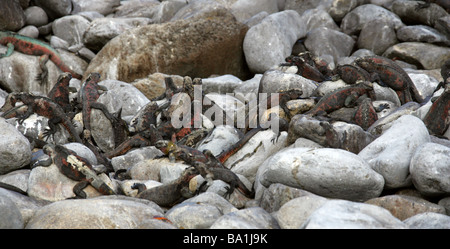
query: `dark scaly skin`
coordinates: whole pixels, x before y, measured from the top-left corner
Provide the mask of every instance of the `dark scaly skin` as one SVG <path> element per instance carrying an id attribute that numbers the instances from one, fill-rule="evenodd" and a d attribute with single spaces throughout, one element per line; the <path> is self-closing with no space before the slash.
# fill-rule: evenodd
<path id="1" fill-rule="evenodd" d="M 131 187 L 134 189 L 138 189 L 138 195 L 135 197 L 149 200 L 154 202 L 160 206 L 165 207 L 171 207 L 177 204 L 186 199 L 191 197 L 191 194 L 189 190 L 189 181 L 199 173 L 192 167 L 188 167 L 182 174 L 179 178 L 172 182 L 158 186 L 149 189 L 145 189 L 145 185 L 141 184 L 136 184 Z"/>
<path id="2" fill-rule="evenodd" d="M 211 158 L 206 155 L 202 152 L 196 149 L 186 146 L 182 145 L 178 145 L 170 141 L 164 140 L 160 140 L 155 144 L 156 148 L 160 149 L 165 155 L 169 156 L 169 159 L 173 162 L 176 160 L 181 160 L 185 162 L 190 165 L 193 165 L 196 161 L 201 162 L 207 164 L 212 166 L 210 167 L 225 167 L 220 163 L 219 165 L 215 159 L 216 158 Z"/>
<path id="3" fill-rule="evenodd" d="M 401 103 L 403 104 L 413 100 L 413 99 L 419 103 L 422 103 L 424 100 L 420 95 L 417 89 L 409 76 L 398 64 L 391 60 L 387 58 L 379 56 L 368 56 L 356 59 L 355 62 L 356 64 L 368 72 L 372 74 L 376 74 L 382 82 L 396 91 L 399 96 Z"/>
<path id="4" fill-rule="evenodd" d="M 305 113 L 314 116 L 324 112 L 327 113 L 337 110 L 348 105 L 349 98 L 353 98 L 367 94 L 369 97 L 373 98 L 373 85 L 369 82 L 365 82 L 336 90 L 322 97 L 318 103 L 310 110 Z"/>
<path id="5" fill-rule="evenodd" d="M 442 136 L 449 127 L 450 123 L 450 82 L 446 83 L 444 92 L 440 96 L 439 98 L 435 100 L 431 107 L 425 116 L 423 120 L 431 135 Z"/>
<path id="6" fill-rule="evenodd" d="M 354 118 L 354 122 L 358 125 L 365 130 L 367 130 L 374 122 L 378 120 L 378 117 L 375 109 L 372 104 L 372 100 L 369 98 L 365 98 L 356 110 Z"/>
<path id="7" fill-rule="evenodd" d="M 57 51 L 48 44 L 36 39 L 6 31 L 0 31 L 0 44 L 3 45 L 8 46 L 8 50 L 6 54 L 0 55 L 0 58 L 8 56 L 15 50 L 25 54 L 31 55 L 42 56 L 40 60 L 41 67 L 43 71 L 43 75 L 45 78 L 47 73 L 47 69 L 45 66 L 45 62 L 49 59 L 60 69 L 64 72 L 68 72 L 74 77 L 78 79 L 82 79 L 82 76 L 72 70 L 66 65 L 62 61 L 60 56 Z"/>
<path id="8" fill-rule="evenodd" d="M 138 133 L 129 138 L 120 144 L 112 151 L 108 153 L 105 153 L 105 156 L 110 159 L 114 157 L 122 155 L 134 148 L 138 148 L 155 145 L 157 141 L 162 140 L 161 136 L 157 131 L 153 124 L 149 129 L 145 130 Z"/>
<path id="9" fill-rule="evenodd" d="M 116 147 L 127 139 L 129 133 L 128 129 L 128 125 L 126 123 L 121 117 L 121 113 L 122 109 L 121 109 L 116 113 L 113 114 L 108 111 L 106 106 L 101 103 L 95 102 L 91 104 L 91 108 L 98 109 L 102 111 L 105 116 L 110 122 L 113 130 L 114 138 L 114 146 Z"/>
<path id="10" fill-rule="evenodd" d="M 77 198 L 86 198 L 86 195 L 83 190 L 88 184 L 92 185 L 96 190 L 105 195 L 115 195 L 116 193 L 102 180 L 97 175 L 95 171 L 89 161 L 82 157 L 78 156 L 75 152 L 64 147 L 60 145 L 53 145 L 47 144 L 43 149 L 44 153 L 50 156 L 53 163 L 59 168 L 60 172 L 69 178 L 76 181 L 81 181 L 75 185 L 73 190 Z M 49 163 L 45 164 L 38 162 L 35 166 L 49 166 Z"/>
<path id="11" fill-rule="evenodd" d="M 156 125 L 158 113 L 162 110 L 161 109 L 156 102 L 152 101 L 151 101 L 139 110 L 139 111 L 135 118 L 132 119 L 130 123 L 130 132 L 135 133 L 137 133 L 146 130 L 151 124 Z"/>
<path id="12" fill-rule="evenodd" d="M 371 78 L 369 73 L 363 69 L 357 66 L 347 64 L 345 65 L 338 65 L 335 70 L 336 74 L 345 82 L 348 84 L 355 84 L 359 81 L 371 81 Z"/>
<path id="13" fill-rule="evenodd" d="M 45 136 L 53 135 L 56 131 L 56 124 L 61 123 L 75 140 L 78 144 L 83 142 L 77 133 L 71 121 L 61 106 L 60 106 L 47 97 L 38 96 L 34 96 L 26 93 L 15 93 L 11 96 L 13 104 L 20 100 L 23 104 L 28 106 L 27 112 L 19 117 L 19 123 L 23 122 L 27 118 L 33 113 L 49 118 L 48 122 L 50 129 L 46 131 Z"/>
<path id="14" fill-rule="evenodd" d="M 82 86 L 80 90 L 80 96 L 79 100 L 81 101 L 82 107 L 83 124 L 85 129 L 89 131 L 91 130 L 90 122 L 91 112 L 91 104 L 95 102 L 96 102 L 100 95 L 99 90 L 102 88 L 97 84 L 100 80 L 100 74 L 98 73 L 91 73 L 87 78 L 85 82 Z"/>
<path id="15" fill-rule="evenodd" d="M 260 131 L 263 130 L 261 127 L 257 127 L 252 129 L 248 132 L 237 142 L 232 146 L 226 150 L 222 151 L 217 157 L 218 160 L 223 163 L 230 157 L 236 153 L 238 151 L 255 135 Z"/>
<path id="16" fill-rule="evenodd" d="M 316 68 L 317 67 L 312 66 L 306 62 L 304 58 L 297 56 L 290 56 L 285 59 L 287 63 L 288 64 L 283 64 L 285 65 L 289 64 L 290 65 L 296 65 L 298 69 L 298 70 L 297 74 L 301 75 L 301 76 L 311 80 L 313 80 L 317 82 L 322 82 L 328 79 Z"/>
<path id="17" fill-rule="evenodd" d="M 70 112 L 73 108 L 70 102 L 70 100 L 69 96 L 70 92 L 69 83 L 73 76 L 69 73 L 63 73 L 58 77 L 57 82 L 52 88 L 48 94 L 47 95 L 48 97 L 61 106 L 66 113 Z"/>
<path id="18" fill-rule="evenodd" d="M 227 190 L 225 197 L 228 196 L 228 197 L 233 193 L 235 189 L 237 189 L 248 198 L 254 198 L 254 192 L 249 190 L 242 182 L 236 174 L 227 168 L 209 167 L 204 163 L 196 161 L 193 166 L 199 171 L 203 178 L 208 179 L 204 183 L 210 180 L 222 180 L 230 186 Z"/>

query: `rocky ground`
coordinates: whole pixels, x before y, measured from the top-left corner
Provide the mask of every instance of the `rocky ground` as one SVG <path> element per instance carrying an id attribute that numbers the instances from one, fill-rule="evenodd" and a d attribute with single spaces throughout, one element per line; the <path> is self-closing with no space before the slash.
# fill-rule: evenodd
<path id="1" fill-rule="evenodd" d="M 289 123 L 289 129 L 276 133 L 269 129 L 260 131 L 224 163 L 250 189 L 254 189 L 255 197 L 248 198 L 236 190 L 229 197 L 224 195 L 229 184 L 216 179 L 207 189 L 173 206 L 161 206 L 152 201 L 136 197 L 138 191 L 130 186 L 142 182 L 148 188 L 172 184 L 190 165 L 180 160 L 172 162 L 154 145 L 133 149 L 122 155 L 112 157 L 110 161 L 114 171 L 125 169 L 130 179 L 114 178 L 114 172 L 100 173 L 118 195 L 105 196 L 89 185 L 85 190 L 88 199 L 74 199 L 73 188 L 78 182 L 68 178 L 53 164 L 48 167 L 31 167 L 42 155 L 42 147 L 26 138 L 41 139 L 48 122 L 47 118 L 34 114 L 21 123 L 15 118 L 0 118 L 0 181 L 16 187 L 25 193 L 0 188 L 0 228 L 450 228 L 450 130 L 435 135 L 424 120 L 435 100 L 446 94 L 447 113 L 439 113 L 434 120 L 448 124 L 448 91 L 438 85 L 446 80 L 442 75 L 444 63 L 450 59 L 450 15 L 447 1 L 435 1 L 429 7 L 419 8 L 421 1 L 387 0 L 191 0 L 156 1 L 152 0 L 1 0 L 0 5 L 0 30 L 7 30 L 46 41 L 59 52 L 64 62 L 73 70 L 84 77 L 80 80 L 73 78 L 69 84 L 78 90 L 90 73 L 100 73 L 100 84 L 107 88 L 97 101 L 106 105 L 110 113 L 121 111 L 121 117 L 129 127 L 140 111 L 165 91 L 165 78 L 170 76 L 178 87 L 182 87 L 186 76 L 202 79 L 203 92 L 229 113 L 239 112 L 246 105 L 238 95 L 277 92 L 296 88 L 302 90 L 301 98 L 287 101 L 288 116 L 281 108 L 277 109 Z M 372 54 L 392 59 L 405 70 L 425 102 L 402 103 L 393 88 L 373 82 L 375 97 L 373 106 L 389 107 L 377 112 L 378 120 L 369 127 L 363 128 L 343 118 L 344 114 L 338 110 L 327 115 L 341 119 L 324 121 L 305 113 L 317 104 L 317 99 L 335 90 L 349 85 L 345 80 L 332 78 L 319 82 L 302 75 L 297 66 L 284 66 L 285 58 L 307 51 L 326 61 L 329 68 L 351 64 L 357 59 Z M 41 73 L 38 56 L 14 52 L 11 56 L 0 59 L 0 106 L 5 105 L 8 94 L 14 92 L 28 92 L 38 95 L 47 95 L 62 72 L 51 62 L 46 63 L 49 71 L 46 79 L 38 80 Z M 202 125 L 210 134 L 194 145 L 199 150 L 209 149 L 215 155 L 232 146 L 244 135 L 240 129 L 229 125 L 214 125 L 205 118 Z M 116 147 L 112 125 L 99 110 L 93 110 L 91 120 L 92 136 L 101 151 L 108 154 Z M 98 168 L 102 168 L 94 152 L 83 144 L 71 142 L 63 127 L 48 142 L 60 144 L 75 151 Z M 189 181 L 189 190 L 197 188 L 205 179 L 199 175 Z M 84 128 L 79 114 L 72 120 L 80 134 Z M 324 122 L 336 132 L 335 137 L 329 137 Z M 0 46 L 0 54 L 6 51 L 6 46 Z"/>

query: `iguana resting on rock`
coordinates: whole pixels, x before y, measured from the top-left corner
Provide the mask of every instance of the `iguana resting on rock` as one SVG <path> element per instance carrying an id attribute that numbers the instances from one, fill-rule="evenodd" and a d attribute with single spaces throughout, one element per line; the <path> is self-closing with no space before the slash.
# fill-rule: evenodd
<path id="1" fill-rule="evenodd" d="M 39 40 L 29 37 L 17 34 L 7 31 L 0 31 L 0 44 L 9 47 L 6 53 L 0 55 L 0 58 L 9 56 L 13 53 L 14 49 L 24 54 L 41 56 L 39 62 L 42 72 L 41 78 L 45 80 L 48 74 L 48 70 L 45 64 L 49 59 L 60 69 L 64 72 L 68 72 L 74 77 L 78 79 L 82 79 L 82 75 L 79 74 L 70 69 L 67 65 L 64 64 L 60 56 L 57 51 L 48 44 Z"/>
<path id="2" fill-rule="evenodd" d="M 76 181 L 81 181 L 73 187 L 73 191 L 77 198 L 86 198 L 86 194 L 83 190 L 88 184 L 92 185 L 97 190 L 101 193 L 107 195 L 112 195 L 116 194 L 101 178 L 97 176 L 97 174 L 87 159 L 79 156 L 73 151 L 66 148 L 60 145 L 53 145 L 49 144 L 43 147 L 43 152 L 51 157 L 47 160 L 42 160 L 35 163 L 32 167 L 41 166 L 49 166 L 53 163 L 59 168 L 60 172 L 69 178 Z"/>
<path id="3" fill-rule="evenodd" d="M 247 188 L 242 182 L 237 175 L 228 168 L 212 167 L 207 166 L 206 164 L 199 161 L 196 161 L 193 166 L 195 167 L 206 181 L 203 183 L 205 184 L 213 180 L 222 180 L 230 186 L 227 190 L 225 197 L 228 196 L 228 197 L 233 193 L 236 188 L 244 195 L 249 198 L 254 198 L 255 193 Z"/>
<path id="4" fill-rule="evenodd" d="M 132 189 L 138 189 L 138 195 L 135 197 L 146 199 L 154 202 L 160 206 L 167 207 L 171 207 L 176 204 L 188 198 L 192 197 L 195 194 L 189 190 L 189 184 L 190 180 L 198 174 L 197 170 L 193 167 L 189 167 L 184 171 L 180 177 L 173 181 L 169 183 L 158 186 L 148 189 L 146 189 L 145 185 L 137 183 L 132 186 Z"/>
<path id="5" fill-rule="evenodd" d="M 26 93 L 12 93 L 10 96 L 11 105 L 13 105 L 19 101 L 28 107 L 26 112 L 22 115 L 18 116 L 18 122 L 21 123 L 26 119 L 33 113 L 43 116 L 48 118 L 48 124 L 50 128 L 44 132 L 45 137 L 52 135 L 56 132 L 56 126 L 59 122 L 66 128 L 70 135 L 74 138 L 76 142 L 82 143 L 82 141 L 75 129 L 70 118 L 68 116 L 64 111 L 62 107 L 54 102 L 50 99 L 46 97 L 40 96 L 34 96 L 30 94 Z"/>

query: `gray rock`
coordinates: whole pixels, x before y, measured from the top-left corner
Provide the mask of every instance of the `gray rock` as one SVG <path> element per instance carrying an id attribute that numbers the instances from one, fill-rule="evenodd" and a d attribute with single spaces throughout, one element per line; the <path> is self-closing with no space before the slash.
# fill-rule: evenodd
<path id="1" fill-rule="evenodd" d="M 222 75 L 217 77 L 213 77 L 202 79 L 202 89 L 205 94 L 210 93 L 215 93 L 224 94 L 233 92 L 235 88 L 239 87 L 243 83 L 240 79 L 235 76 L 228 74 L 224 75 Z"/>
<path id="2" fill-rule="evenodd" d="M 35 0 L 35 4 L 45 10 L 50 20 L 53 20 L 70 14 L 72 10 L 72 1 L 70 0 Z"/>
<path id="3" fill-rule="evenodd" d="M 409 186 L 411 185 L 411 176 L 409 170 L 411 159 L 416 149 L 423 144 L 430 141 L 428 131 L 421 120 L 411 115 L 405 115 L 396 120 L 389 129 L 374 141 L 363 149 L 358 155 L 366 161 L 373 169 L 384 177 L 385 181 L 385 188 L 395 188 Z"/>
<path id="4" fill-rule="evenodd" d="M 108 42 L 90 63 L 85 73 L 99 72 L 103 78 L 119 80 L 129 82 L 146 77 L 150 74 L 157 72 L 194 77 L 206 78 L 213 74 L 223 75 L 230 74 L 240 77 L 246 77 L 248 69 L 244 67 L 245 61 L 242 49 L 242 42 L 248 27 L 238 22 L 226 8 L 218 8 L 194 17 L 158 24 L 148 25 L 128 30 Z M 131 48 L 125 51 L 121 48 L 125 47 Z M 167 41 L 161 44 L 161 40 Z"/>
<path id="5" fill-rule="evenodd" d="M 400 41 L 407 42 L 415 42 L 436 43 L 448 43 L 449 41 L 446 36 L 440 33 L 435 29 L 425 25 L 410 25 L 412 26 L 407 26 L 400 28 L 397 32 L 397 36 Z"/>
<path id="6" fill-rule="evenodd" d="M 305 11 L 319 7 L 323 8 L 327 11 L 331 8 L 333 0 L 318 0 L 320 1 L 314 0 L 286 0 L 285 3 L 284 9 L 287 10 L 294 10 L 298 12 L 301 16 Z"/>
<path id="7" fill-rule="evenodd" d="M 315 197 L 316 195 L 307 191 L 297 188 L 290 187 L 286 185 L 278 183 L 273 183 L 261 193 L 261 191 L 256 197 L 259 202 L 259 206 L 265 210 L 270 213 L 278 211 L 283 205 L 293 199 L 298 197 L 309 196 Z"/>
<path id="8" fill-rule="evenodd" d="M 298 39 L 305 36 L 306 32 L 306 27 L 302 24 L 302 20 L 299 14 L 292 10 L 286 10 L 272 14 L 263 19 L 260 23 L 250 28 L 246 34 L 244 39 L 243 48 L 246 61 L 250 70 L 255 73 L 263 73 L 273 66 L 283 62 L 286 57 L 291 53 L 292 47 Z"/>
<path id="9" fill-rule="evenodd" d="M 303 196 L 291 200 L 283 205 L 276 214 L 276 218 L 279 224 L 281 229 L 296 229 L 302 226 L 302 225 L 308 218 L 312 213 L 326 203 L 328 199 L 318 196 Z"/>
<path id="10" fill-rule="evenodd" d="M 307 49 L 317 56 L 322 56 L 329 55 L 333 56 L 334 62 L 336 63 L 338 59 L 342 57 L 349 56 L 353 49 L 355 42 L 352 37 L 346 34 L 336 30 L 325 27 L 319 27 L 309 32 L 305 41 L 305 45 Z"/>
<path id="11" fill-rule="evenodd" d="M 344 33 L 351 35 L 358 34 L 366 23 L 372 22 L 378 19 L 382 19 L 394 26 L 396 30 L 404 25 L 400 17 L 386 9 L 382 7 L 372 4 L 366 4 L 357 7 L 350 12 L 343 18 L 340 26 Z"/>
<path id="12" fill-rule="evenodd" d="M 408 225 L 410 229 L 450 229 L 450 216 L 442 214 L 431 212 L 424 212 L 426 213 L 421 213 L 413 216 L 403 221 L 406 225 Z"/>
<path id="13" fill-rule="evenodd" d="M 156 1 L 121 1 L 119 7 L 115 8 L 114 17 L 115 18 L 143 17 L 153 19 L 156 14 L 160 8 L 161 4 L 160 2 Z M 170 2 L 179 2 L 177 1 L 167 1 Z"/>
<path id="14" fill-rule="evenodd" d="M 339 30 L 341 30 L 340 29 L 335 22 L 328 12 L 321 8 L 316 8 L 314 9 L 310 9 L 305 11 L 301 16 L 302 20 L 303 19 L 307 26 L 307 32 L 319 27 L 326 27 L 330 29 Z"/>
<path id="15" fill-rule="evenodd" d="M 275 229 L 279 228 L 279 226 L 275 219 L 268 213 L 263 209 L 259 207 L 253 207 L 251 208 L 247 208 L 226 214 L 217 219 L 210 227 L 212 229 Z"/>
<path id="16" fill-rule="evenodd" d="M 206 149 L 210 150 L 213 154 L 217 156 L 223 151 L 227 150 L 229 148 L 234 144 L 240 139 L 240 135 L 237 129 L 232 126 L 225 126 L 217 126 L 200 144 L 197 149 L 201 151 Z"/>
<path id="17" fill-rule="evenodd" d="M 183 7 L 175 13 L 175 14 L 170 20 L 170 21 L 174 21 L 176 20 L 194 18 L 207 12 L 220 8 L 228 8 L 231 6 L 226 6 L 226 4 L 224 1 L 206 0 L 195 0 L 197 1 L 193 1 L 186 3 L 187 5 Z"/>
<path id="18" fill-rule="evenodd" d="M 85 18 L 81 16 L 77 15 L 68 16 L 62 17 L 56 20 L 52 24 L 52 28 L 54 35 L 62 39 L 66 40 L 69 44 L 71 46 L 79 44 L 83 44 L 83 37 L 86 31 L 89 27 L 90 22 Z"/>
<path id="19" fill-rule="evenodd" d="M 77 9 L 80 11 L 95 11 L 100 13 L 103 15 L 107 15 L 113 13 L 116 6 L 117 8 L 120 4 L 120 0 L 72 0 L 73 3 L 75 7 L 73 7 Z"/>
<path id="20" fill-rule="evenodd" d="M 442 206 L 446 210 L 446 214 L 449 215 L 450 215 L 450 197 L 444 197 L 446 198 L 442 198 L 438 203 L 438 205 Z"/>
<path id="21" fill-rule="evenodd" d="M 438 86 L 439 82 L 438 80 L 433 77 L 426 74 L 422 73 L 419 71 L 410 70 L 406 70 L 409 76 L 413 82 L 419 93 L 422 98 L 426 99 L 426 97 L 431 96 L 433 93 L 434 89 Z"/>
<path id="22" fill-rule="evenodd" d="M 201 204 L 208 204 L 214 206 L 218 208 L 222 214 L 226 214 L 228 213 L 237 211 L 238 209 L 233 206 L 231 203 L 221 196 L 215 193 L 211 192 L 205 192 L 198 195 L 183 201 L 183 203 L 187 202 L 191 202 Z"/>
<path id="23" fill-rule="evenodd" d="M 448 15 L 446 16 L 444 16 L 438 19 L 437 20 L 434 27 L 436 29 L 446 36 L 447 39 L 450 39 L 450 16 Z"/>
<path id="24" fill-rule="evenodd" d="M 184 202 L 173 207 L 166 212 L 166 217 L 174 223 L 178 228 L 193 229 L 206 229 L 210 227 L 217 219 L 223 215 L 221 211 L 216 207 L 212 205 L 205 203 Z"/>
<path id="25" fill-rule="evenodd" d="M 281 71 L 275 70 L 267 70 L 263 75 L 260 82 L 260 86 L 259 93 L 276 93 L 282 90 L 299 89 L 303 91 L 301 97 L 306 98 L 310 96 L 317 87 L 314 81 L 307 79 L 299 75 L 291 73 L 285 73 Z"/>
<path id="26" fill-rule="evenodd" d="M 156 219 L 149 219 L 142 222 L 138 225 L 137 225 L 136 229 L 176 229 L 178 228 L 174 225 L 168 222 L 162 220 Z M 159 218 L 158 216 L 157 218 Z"/>
<path id="27" fill-rule="evenodd" d="M 239 0 L 234 2 L 231 6 L 231 10 L 233 14 L 234 14 L 238 21 L 242 22 L 263 11 L 269 14 L 269 15 L 273 13 L 278 12 L 277 0 L 269 0 L 257 1 L 257 2 L 250 0 Z"/>
<path id="28" fill-rule="evenodd" d="M 140 17 L 128 18 L 106 18 L 97 18 L 90 22 L 89 27 L 87 28 L 83 37 L 83 44 L 90 49 L 94 51 L 98 51 L 108 42 L 113 38 L 121 34 L 126 30 L 150 24 L 152 23 L 152 19 Z"/>
<path id="29" fill-rule="evenodd" d="M 29 25 L 28 25 L 19 30 L 17 33 L 21 35 L 27 36 L 33 38 L 38 38 L 39 34 L 39 30 L 35 26 Z"/>
<path id="30" fill-rule="evenodd" d="M 3 229 L 20 229 L 24 228 L 24 222 L 21 214 L 19 210 L 12 200 L 6 196 L 1 194 L 1 191 L 0 193 L 0 228 Z"/>
<path id="31" fill-rule="evenodd" d="M 423 8 L 416 12 L 417 3 L 413 1 L 395 1 L 392 5 L 392 11 L 396 14 L 403 20 L 408 23 L 423 24 L 433 27 L 438 19 L 442 17 L 447 16 L 448 14 L 445 9 L 440 6 L 436 4 L 432 4 L 427 8 Z"/>
<path id="32" fill-rule="evenodd" d="M 340 22 L 345 16 L 348 13 L 359 5 L 361 1 L 357 0 L 335 0 L 337 1 L 332 1 L 332 5 L 329 10 L 330 15 L 336 22 Z"/>
<path id="33" fill-rule="evenodd" d="M 403 195 L 386 195 L 386 196 L 375 198 L 367 201 L 364 203 L 375 205 L 383 208 L 388 210 L 394 216 L 402 221 L 407 219 L 420 213 L 431 212 L 445 214 L 445 209 L 444 207 L 431 202 L 425 200 L 419 197 Z"/>
<path id="34" fill-rule="evenodd" d="M 44 228 L 45 229 L 127 229 L 134 228 L 143 222 L 156 216 L 164 217 L 162 210 L 158 208 L 151 202 L 146 202 L 133 198 L 122 198 L 108 197 L 106 198 L 95 198 L 79 200 L 66 200 L 53 203 L 43 207 L 37 211 L 28 223 L 25 228 L 30 229 Z"/>
<path id="35" fill-rule="evenodd" d="M 375 54 L 380 55 L 388 48 L 397 43 L 397 36 L 394 28 L 392 24 L 382 19 L 377 19 L 373 21 L 366 23 L 362 28 L 360 34 L 358 38 L 357 43 L 358 48 L 363 49 L 368 49 L 374 52 Z"/>
<path id="36" fill-rule="evenodd" d="M 69 49 L 70 45 L 67 41 L 63 39 L 56 36 L 51 36 L 50 41 L 50 45 L 54 48 L 59 48 L 67 50 Z"/>
<path id="37" fill-rule="evenodd" d="M 4 174 L 23 167 L 29 164 L 31 160 L 31 150 L 29 141 L 13 126 L 9 124 L 2 118 L 0 118 L 0 171 L 0 175 Z"/>
<path id="38" fill-rule="evenodd" d="M 22 169 L 18 170 L 15 170 L 9 173 L 2 175 L 0 175 L 0 182 L 6 183 L 14 186 L 20 189 L 25 192 L 27 191 L 28 185 L 28 180 L 30 172 L 30 170 L 28 169 Z"/>
<path id="39" fill-rule="evenodd" d="M 389 58 L 395 58 L 415 65 L 419 68 L 430 69 L 440 69 L 446 60 L 450 59 L 450 47 L 445 47 L 439 46 L 432 44 L 417 42 L 403 42 L 392 46 L 385 51 L 382 56 Z"/>
<path id="40" fill-rule="evenodd" d="M 48 17 L 45 11 L 41 8 L 37 6 L 30 6 L 29 8 L 25 9 L 24 13 L 26 18 L 26 20 L 25 24 L 28 25 L 32 25 L 38 27 L 45 25 L 48 23 Z"/>
<path id="41" fill-rule="evenodd" d="M 26 21 L 26 17 L 23 10 L 20 5 L 18 1 L 14 0 L 6 0 L 0 2 L 0 30 L 5 30 L 16 31 L 23 27 L 24 26 Z"/>
<path id="42" fill-rule="evenodd" d="M 122 109 L 122 117 L 127 116 L 133 116 L 136 114 L 136 110 L 140 109 L 151 101 L 140 91 L 132 85 L 122 81 L 114 80 L 107 80 L 100 81 L 99 84 L 107 87 L 107 91 L 99 97 L 98 102 L 103 103 L 107 107 L 109 111 L 113 113 L 118 112 L 121 107 Z"/>
<path id="43" fill-rule="evenodd" d="M 22 217 L 23 222 L 25 223 L 22 224 L 27 224 L 28 222 L 37 210 L 46 205 L 50 203 L 47 201 L 34 199 L 34 198 L 18 193 L 14 191 L 10 191 L 2 188 L 0 188 L 0 199 L 5 198 L 9 198 L 15 205 L 19 210 Z"/>
<path id="44" fill-rule="evenodd" d="M 248 26 L 250 28 L 258 24 L 265 18 L 270 14 L 266 13 L 268 12 L 262 11 L 248 19 L 244 21 L 244 24 Z"/>
<path id="45" fill-rule="evenodd" d="M 383 208 L 372 205 L 342 200 L 331 200 L 328 201 L 310 215 L 300 228 L 309 229 L 341 229 L 345 228 L 350 229 L 371 229 L 375 228 L 398 229 L 403 229 L 408 227 L 398 219 L 394 217 L 391 213 Z"/>
<path id="46" fill-rule="evenodd" d="M 112 158 L 111 163 L 115 171 L 119 169 L 128 169 L 132 167 L 142 161 L 155 158 L 157 156 L 162 155 L 162 152 L 154 147 L 155 146 L 148 146 L 150 147 L 145 147 L 132 150 L 125 154 L 120 156 L 114 157 Z"/>
<path id="47" fill-rule="evenodd" d="M 272 155 L 284 148 L 286 144 L 287 138 L 287 132 L 282 132 L 279 134 L 274 133 L 271 129 L 266 129 L 268 130 L 261 131 L 256 134 L 238 151 L 230 157 L 224 163 L 225 166 L 229 168 L 234 172 L 238 174 L 241 174 L 247 178 L 252 182 L 254 181 L 254 178 L 258 169 L 265 160 Z"/>
<path id="48" fill-rule="evenodd" d="M 319 149 L 299 148 L 290 148 L 277 153 L 264 162 L 258 170 L 256 178 L 256 182 L 267 188 L 271 183 L 281 183 L 290 186 L 300 188 L 318 195 L 326 197 L 359 201 L 373 198 L 380 195 L 384 185 L 384 180 L 382 176 L 371 169 L 369 165 L 361 158 L 354 154 L 343 150 L 326 148 Z M 262 189 L 256 185 L 256 190 L 258 193 Z"/>
<path id="49" fill-rule="evenodd" d="M 445 195 L 450 193 L 450 168 L 448 167 L 450 164 L 450 148 L 445 146 L 433 143 L 427 143 L 418 148 L 411 159 L 410 170 L 413 183 L 417 190 L 425 195 Z"/>

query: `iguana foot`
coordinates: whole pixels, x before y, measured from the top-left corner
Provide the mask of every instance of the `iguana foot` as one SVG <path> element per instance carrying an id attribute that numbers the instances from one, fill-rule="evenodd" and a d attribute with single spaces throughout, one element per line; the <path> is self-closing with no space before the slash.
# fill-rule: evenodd
<path id="1" fill-rule="evenodd" d="M 43 136 L 46 142 L 47 142 L 48 138 L 51 136 L 53 141 L 55 140 L 54 138 L 54 134 L 57 132 L 51 129 L 45 129 L 43 133 Z"/>

